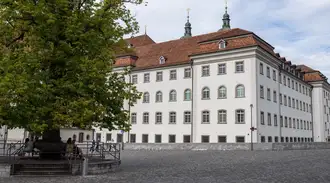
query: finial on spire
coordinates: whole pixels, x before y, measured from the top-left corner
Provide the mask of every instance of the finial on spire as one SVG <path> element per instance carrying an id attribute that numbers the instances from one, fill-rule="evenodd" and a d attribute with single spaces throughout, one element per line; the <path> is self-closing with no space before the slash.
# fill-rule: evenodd
<path id="1" fill-rule="evenodd" d="M 192 31 L 190 20 L 190 10 L 192 9 L 188 8 L 187 11 L 187 21 L 185 25 L 185 32 L 183 37 L 181 38 L 185 38 L 190 37 L 192 36 L 191 29 Z"/>
<path id="2" fill-rule="evenodd" d="M 228 4 L 227 0 L 225 0 L 225 15 L 224 13 L 223 17 L 222 21 L 223 19 L 223 25 L 221 30 L 220 28 L 220 32 L 222 30 L 232 29 L 230 27 L 230 17 L 228 13 Z"/>

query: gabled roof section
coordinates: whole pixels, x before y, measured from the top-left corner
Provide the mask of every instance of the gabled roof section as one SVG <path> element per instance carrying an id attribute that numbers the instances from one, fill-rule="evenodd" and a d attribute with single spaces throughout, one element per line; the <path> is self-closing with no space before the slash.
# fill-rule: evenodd
<path id="1" fill-rule="evenodd" d="M 149 36 L 145 34 L 146 35 L 141 35 L 136 37 L 132 37 L 124 40 L 126 41 L 126 42 L 134 47 L 138 47 L 152 44 L 155 44 L 154 40 L 152 40 Z"/>
<path id="2" fill-rule="evenodd" d="M 252 32 L 237 28 L 233 29 L 229 29 L 221 31 L 222 34 L 217 35 L 210 38 L 208 38 L 199 42 L 200 43 L 215 41 L 223 39 L 232 37 L 241 36 L 249 34 L 253 33 Z"/>
<path id="3" fill-rule="evenodd" d="M 297 69 L 301 69 L 301 71 L 306 73 L 311 72 L 317 72 L 317 71 L 305 65 L 297 65 Z"/>

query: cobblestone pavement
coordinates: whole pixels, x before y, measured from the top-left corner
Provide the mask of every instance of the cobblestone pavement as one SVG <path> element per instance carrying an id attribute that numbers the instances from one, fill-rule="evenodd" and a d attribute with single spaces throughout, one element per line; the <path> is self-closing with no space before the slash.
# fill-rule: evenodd
<path id="1" fill-rule="evenodd" d="M 286 183 L 314 183 L 330 182 L 330 150 L 289 151 L 281 151 L 277 152 L 271 151 L 257 151 L 253 152 L 247 151 L 126 151 L 122 152 L 122 164 L 120 168 L 117 172 L 105 175 L 98 176 L 76 177 L 57 177 L 35 178 L 1 178 L 0 182 L 9 183 L 127 183 L 131 182 L 144 183 L 176 183 L 187 182 L 210 183 L 214 182 L 229 183 L 269 183 L 273 182 Z"/>

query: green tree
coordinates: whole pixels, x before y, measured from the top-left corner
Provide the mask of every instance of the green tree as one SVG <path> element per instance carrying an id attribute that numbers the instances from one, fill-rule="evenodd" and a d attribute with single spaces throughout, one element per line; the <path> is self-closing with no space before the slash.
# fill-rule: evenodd
<path id="1" fill-rule="evenodd" d="M 112 70 L 116 53 L 126 51 L 127 47 L 123 39 L 123 35 L 136 33 L 138 29 L 138 24 L 127 7 L 127 3 L 141 4 L 143 0 L 6 0 L 0 0 L 0 125 L 6 125 L 10 128 L 24 128 L 32 132 L 41 133 L 49 130 L 75 126 L 86 129 L 96 126 L 112 130 L 117 129 L 130 130 L 128 111 L 123 110 L 124 101 L 129 101 L 131 106 L 141 95 L 133 85 L 124 82 L 121 78 L 125 76 L 129 70 L 119 73 Z"/>

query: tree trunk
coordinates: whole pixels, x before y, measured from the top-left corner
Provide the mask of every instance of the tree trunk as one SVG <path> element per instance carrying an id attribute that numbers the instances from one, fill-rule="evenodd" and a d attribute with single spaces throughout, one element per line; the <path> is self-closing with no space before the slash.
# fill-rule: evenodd
<path id="1" fill-rule="evenodd" d="M 65 145 L 61 140 L 60 134 L 60 130 L 58 129 L 56 130 L 51 130 L 45 131 L 42 137 L 42 140 L 38 141 L 35 143 L 35 147 L 39 150 L 40 150 L 40 158 L 42 159 L 57 160 L 61 159 L 63 154 L 65 150 Z"/>

